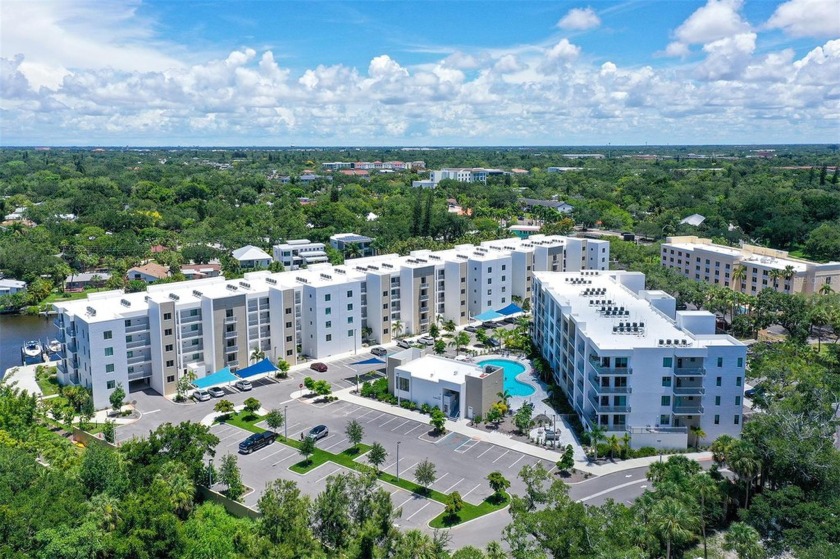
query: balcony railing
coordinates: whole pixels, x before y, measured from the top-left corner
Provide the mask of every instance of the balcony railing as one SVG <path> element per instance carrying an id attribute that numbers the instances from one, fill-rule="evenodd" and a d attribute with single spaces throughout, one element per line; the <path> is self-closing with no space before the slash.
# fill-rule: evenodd
<path id="1" fill-rule="evenodd" d="M 683 415 L 701 415 L 705 412 L 703 406 L 699 404 L 695 405 L 681 405 L 673 404 L 672 410 L 674 414 Z"/>
<path id="2" fill-rule="evenodd" d="M 223 336 L 227 339 L 235 338 L 237 337 L 237 333 L 234 329 L 234 331 L 231 331 L 225 332 L 225 336 Z"/>
<path id="3" fill-rule="evenodd" d="M 151 360 L 151 356 L 141 352 L 131 357 L 127 358 L 126 363 L 129 364 L 134 364 L 146 362 Z"/>
<path id="4" fill-rule="evenodd" d="M 706 373 L 706 369 L 703 367 L 684 367 L 680 368 L 674 367 L 674 374 L 677 376 L 704 376 Z"/>
<path id="5" fill-rule="evenodd" d="M 602 375 L 628 375 L 632 374 L 632 368 L 628 367 L 610 367 L 604 366 L 597 362 L 590 359 L 588 361 L 597 374 Z"/>
<path id="6" fill-rule="evenodd" d="M 237 319 L 235 316 L 228 316 L 230 317 L 225 317 L 224 323 L 229 324 L 236 323 Z"/>
<path id="7" fill-rule="evenodd" d="M 125 328 L 125 333 L 133 333 L 138 332 L 145 331 L 149 329 L 148 323 L 140 323 L 138 324 L 133 324 Z"/>
<path id="8" fill-rule="evenodd" d="M 128 380 L 131 381 L 138 380 L 151 377 L 152 375 L 151 371 L 148 371 L 144 369 L 139 370 L 141 371 L 136 371 L 128 374 Z"/>
<path id="9" fill-rule="evenodd" d="M 677 387 L 673 389 L 674 394 L 680 396 L 700 396 L 705 394 L 705 388 L 701 386 L 693 386 L 689 387 L 683 386 L 681 387 Z"/>
<path id="10" fill-rule="evenodd" d="M 138 340 L 134 340 L 126 343 L 126 349 L 132 349 L 149 346 L 150 345 L 150 341 L 146 339 L 142 339 Z"/>
<path id="11" fill-rule="evenodd" d="M 604 405 L 599 403 L 594 393 L 590 392 L 588 398 L 597 413 L 630 413 L 631 409 L 629 405 Z"/>

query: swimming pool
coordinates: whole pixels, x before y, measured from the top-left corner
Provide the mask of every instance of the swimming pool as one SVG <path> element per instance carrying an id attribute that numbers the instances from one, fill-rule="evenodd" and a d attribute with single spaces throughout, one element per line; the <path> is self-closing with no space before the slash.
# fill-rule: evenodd
<path id="1" fill-rule="evenodd" d="M 477 364 L 481 366 L 490 365 L 502 367 L 504 371 L 504 389 L 508 391 L 512 396 L 521 396 L 523 397 L 532 395 L 536 390 L 532 387 L 515 379 L 518 375 L 525 371 L 525 366 L 520 363 L 514 361 L 503 359 L 490 359 L 488 360 L 478 361 Z"/>

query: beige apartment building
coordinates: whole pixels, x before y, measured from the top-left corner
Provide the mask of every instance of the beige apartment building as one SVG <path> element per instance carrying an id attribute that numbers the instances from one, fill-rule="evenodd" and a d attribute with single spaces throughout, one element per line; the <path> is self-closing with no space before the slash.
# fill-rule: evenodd
<path id="1" fill-rule="evenodd" d="M 688 278 L 730 288 L 754 296 L 767 287 L 785 293 L 819 293 L 826 286 L 835 291 L 840 285 L 840 262 L 817 263 L 791 256 L 785 251 L 745 244 L 739 247 L 731 247 L 714 243 L 709 239 L 692 236 L 667 237 L 661 248 L 661 265 L 674 269 Z"/>

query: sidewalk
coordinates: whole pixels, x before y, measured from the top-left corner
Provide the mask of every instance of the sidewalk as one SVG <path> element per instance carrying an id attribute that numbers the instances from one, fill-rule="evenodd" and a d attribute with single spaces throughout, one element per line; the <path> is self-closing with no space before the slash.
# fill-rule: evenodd
<path id="1" fill-rule="evenodd" d="M 30 394 L 34 394 L 39 397 L 42 397 L 42 392 L 36 381 L 35 373 L 37 368 L 46 364 L 23 365 L 10 368 L 5 373 L 0 383 L 10 385 L 15 384 L 18 389 L 25 390 Z"/>
<path id="2" fill-rule="evenodd" d="M 528 455 L 555 462 L 561 458 L 561 453 L 542 447 L 514 440 L 507 435 L 491 431 L 486 431 L 470 427 L 465 420 L 459 421 L 446 420 L 445 427 L 447 431 L 459 433 L 474 439 L 494 444 Z M 429 416 L 368 398 L 364 398 L 351 393 L 352 388 L 332 393 L 340 400 L 426 424 L 429 424 Z M 650 457 L 634 459 L 600 465 L 593 465 L 584 460 L 577 460 L 574 468 L 580 471 L 598 476 L 646 466 L 661 459 L 658 455 Z M 711 452 L 683 454 L 688 458 L 699 461 L 711 460 Z M 665 461 L 669 455 L 663 455 Z"/>

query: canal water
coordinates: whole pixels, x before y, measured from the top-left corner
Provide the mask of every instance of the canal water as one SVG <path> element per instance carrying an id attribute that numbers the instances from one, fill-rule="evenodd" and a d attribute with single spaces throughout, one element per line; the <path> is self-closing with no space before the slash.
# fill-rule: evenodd
<path id="1" fill-rule="evenodd" d="M 56 337 L 58 331 L 53 324 L 54 317 L 30 316 L 7 314 L 0 314 L 0 378 L 7 369 L 21 364 L 21 348 L 25 341 L 32 340 L 38 340 L 43 343 Z"/>

